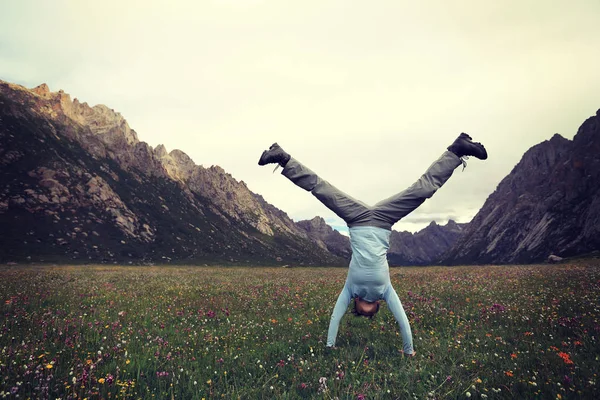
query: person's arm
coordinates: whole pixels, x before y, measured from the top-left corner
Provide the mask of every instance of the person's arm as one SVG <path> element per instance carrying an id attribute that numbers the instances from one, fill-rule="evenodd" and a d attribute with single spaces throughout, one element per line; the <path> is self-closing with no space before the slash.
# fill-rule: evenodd
<path id="1" fill-rule="evenodd" d="M 384 294 L 384 298 L 387 304 L 388 308 L 394 316 L 399 326 L 403 341 L 403 350 L 406 355 L 410 355 L 414 353 L 413 345 L 412 334 L 409 322 L 404 309 L 396 292 L 390 283 Z"/>
<path id="2" fill-rule="evenodd" d="M 351 294 L 349 289 L 347 285 L 345 284 L 338 298 L 331 317 L 328 332 L 327 347 L 331 347 L 335 346 L 336 339 L 338 331 L 340 321 L 342 317 L 346 311 L 348 305 L 351 299 Z"/>

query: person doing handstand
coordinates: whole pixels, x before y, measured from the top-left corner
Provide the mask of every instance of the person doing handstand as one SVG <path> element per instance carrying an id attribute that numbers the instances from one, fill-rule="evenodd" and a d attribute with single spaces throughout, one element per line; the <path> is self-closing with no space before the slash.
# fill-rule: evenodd
<path id="1" fill-rule="evenodd" d="M 335 345 L 340 321 L 350 302 L 354 298 L 354 314 L 371 317 L 379 311 L 379 300 L 384 300 L 398 323 L 403 341 L 403 353 L 408 356 L 415 356 L 410 325 L 400 300 L 390 281 L 389 268 L 386 255 L 389 248 L 391 229 L 394 224 L 414 210 L 435 193 L 450 177 L 455 169 L 470 155 L 482 160 L 487 159 L 487 151 L 483 145 L 473 141 L 469 135 L 462 133 L 411 187 L 372 206 L 366 204 L 349 196 L 321 178 L 286 152 L 276 142 L 261 154 L 258 164 L 263 165 L 275 163 L 283 167 L 282 174 L 298 186 L 310 192 L 326 206 L 346 222 L 348 226 L 352 253 L 346 282 L 337 300 L 331 316 L 326 346 L 330 348 Z"/>

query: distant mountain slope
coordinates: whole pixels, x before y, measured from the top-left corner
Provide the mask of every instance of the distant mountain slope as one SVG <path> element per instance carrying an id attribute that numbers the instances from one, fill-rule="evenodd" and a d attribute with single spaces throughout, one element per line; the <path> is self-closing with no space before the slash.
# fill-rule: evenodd
<path id="1" fill-rule="evenodd" d="M 218 166 L 207 168 L 196 165 L 183 151 L 175 150 L 168 153 L 162 145 L 154 149 L 141 141 L 120 114 L 102 105 L 91 107 L 62 92 L 52 93 L 45 84 L 31 90 L 0 80 L 0 262 L 17 261 L 56 261 L 157 263 L 168 262 L 332 265 L 344 262 L 318 245 L 283 212 L 269 204 Z"/>
<path id="2" fill-rule="evenodd" d="M 310 220 L 297 221 L 297 225 L 304 229 L 311 238 L 321 245 L 325 249 L 336 255 L 346 259 L 350 259 L 351 253 L 349 238 L 341 234 L 329 226 L 322 217 L 316 217 Z"/>
<path id="3" fill-rule="evenodd" d="M 600 110 L 583 123 L 572 141 L 557 134 L 527 151 L 508 176 L 502 180 L 495 191 L 490 195 L 482 208 L 466 228 L 464 233 L 443 258 L 444 264 L 523 263 L 544 261 L 550 254 L 566 257 L 600 250 Z"/>
<path id="4" fill-rule="evenodd" d="M 416 233 L 392 231 L 390 242 L 390 248 L 388 252 L 388 258 L 390 265 L 431 265 L 437 263 L 441 255 L 449 249 L 456 241 L 461 234 L 466 224 L 459 224 L 452 220 L 445 225 L 439 225 L 433 221 L 427 227 Z"/>
<path id="5" fill-rule="evenodd" d="M 390 248 L 388 252 L 388 260 L 391 265 L 429 265 L 437 263 L 440 256 L 454 244 L 461 233 L 466 224 L 459 224 L 451 220 L 445 225 L 439 225 L 433 222 L 427 227 L 416 233 L 392 231 L 390 238 Z M 349 238 L 332 229 L 321 217 L 316 217 L 311 220 L 299 221 L 298 225 L 306 230 L 308 235 L 334 254 L 349 259 L 351 255 Z"/>

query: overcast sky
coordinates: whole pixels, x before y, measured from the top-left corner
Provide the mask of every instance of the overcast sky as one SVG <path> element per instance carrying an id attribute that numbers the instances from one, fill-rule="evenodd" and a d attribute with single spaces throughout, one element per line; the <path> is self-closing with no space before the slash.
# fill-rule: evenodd
<path id="1" fill-rule="evenodd" d="M 411 185 L 463 130 L 486 145 L 489 160 L 471 159 L 464 173 L 459 168 L 447 184 L 417 210 L 393 227 L 397 230 L 418 231 L 434 220 L 444 225 L 449 218 L 468 223 L 502 179 L 511 171 L 528 148 L 558 133 L 571 140 L 582 122 L 600 107 L 600 0 L 508 0 L 349 1 L 310 0 L 132 1 L 0 1 L 0 79 L 30 87 L 46 82 L 54 92 L 61 89 L 83 102 L 107 105 L 123 115 L 142 141 L 184 151 L 200 166 L 219 165 L 297 221 L 320 215 L 338 229 L 344 223 L 311 196 L 268 167 L 256 166 L 261 152 L 275 141 L 299 160 L 347 193 L 371 205 Z"/>

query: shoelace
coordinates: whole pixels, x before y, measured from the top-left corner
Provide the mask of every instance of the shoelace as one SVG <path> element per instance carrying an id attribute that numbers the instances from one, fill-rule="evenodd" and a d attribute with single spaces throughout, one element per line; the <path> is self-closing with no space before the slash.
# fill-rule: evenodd
<path id="1" fill-rule="evenodd" d="M 463 170 L 461 171 L 464 171 L 467 165 L 466 159 L 467 161 L 469 158 L 469 156 L 463 156 L 459 158 L 461 159 L 460 160 L 463 166 Z"/>
<path id="2" fill-rule="evenodd" d="M 280 166 L 280 165 L 281 164 L 277 163 L 275 169 L 274 167 L 273 173 L 275 173 L 278 169 Z"/>

